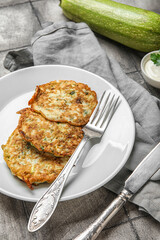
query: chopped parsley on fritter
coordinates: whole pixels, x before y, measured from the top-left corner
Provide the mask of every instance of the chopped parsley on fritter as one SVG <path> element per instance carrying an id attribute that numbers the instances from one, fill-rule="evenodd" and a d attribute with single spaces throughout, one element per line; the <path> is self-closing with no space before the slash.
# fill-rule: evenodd
<path id="1" fill-rule="evenodd" d="M 86 84 L 80 83 L 70 80 L 60 80 L 58 81 L 54 81 L 41 85 L 37 86 L 36 90 L 32 98 L 30 99 L 29 104 L 33 110 L 37 112 L 42 114 L 45 118 L 51 121 L 62 122 L 66 122 L 72 125 L 79 126 L 83 126 L 88 122 L 91 115 L 97 104 L 97 98 L 96 93 L 89 88 Z"/>

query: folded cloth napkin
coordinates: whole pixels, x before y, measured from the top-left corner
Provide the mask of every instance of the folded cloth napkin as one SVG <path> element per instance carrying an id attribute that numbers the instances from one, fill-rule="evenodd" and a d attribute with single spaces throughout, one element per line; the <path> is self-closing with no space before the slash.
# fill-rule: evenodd
<path id="1" fill-rule="evenodd" d="M 53 24 L 47 25 L 41 30 L 36 33 L 32 40 L 31 48 L 17 51 L 12 51 L 8 53 L 4 61 L 4 66 L 11 71 L 26 67 L 33 65 L 50 64 L 59 64 L 75 66 L 92 72 L 102 77 L 119 89 L 128 102 L 132 110 L 134 116 L 136 128 L 136 137 L 134 147 L 130 157 L 126 165 L 115 178 L 110 181 L 105 187 L 116 193 L 119 193 L 123 186 L 125 180 L 131 173 L 139 163 L 160 140 L 160 101 L 151 95 L 150 93 L 137 83 L 128 77 L 122 70 L 116 59 L 110 56 L 102 50 L 95 36 L 88 26 L 84 23 L 64 22 L 59 22 Z M 160 173 L 158 172 L 135 196 L 131 201 L 138 205 L 160 222 Z"/>

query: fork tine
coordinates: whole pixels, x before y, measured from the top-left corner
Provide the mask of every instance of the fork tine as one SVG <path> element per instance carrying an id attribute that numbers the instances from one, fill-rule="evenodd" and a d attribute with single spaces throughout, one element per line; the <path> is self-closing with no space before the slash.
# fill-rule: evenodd
<path id="1" fill-rule="evenodd" d="M 119 96 L 115 98 L 115 94 L 113 97 L 114 99 L 110 105 L 109 109 L 104 114 L 101 121 L 100 120 L 99 127 L 103 128 L 102 127 L 105 129 L 108 125 L 113 115 L 120 103 L 119 99 L 121 98 Z"/>
<path id="2" fill-rule="evenodd" d="M 106 111 L 109 112 L 110 105 L 112 104 L 114 98 L 114 94 L 113 96 L 111 96 L 111 92 L 107 97 L 105 101 L 104 103 L 103 101 L 103 106 L 100 111 L 95 123 L 95 127 L 96 126 L 100 125 L 97 123 L 102 122 L 103 116 L 105 112 L 106 114 Z M 110 99 L 111 97 L 111 101 Z"/>
<path id="3" fill-rule="evenodd" d="M 100 110 L 100 106 L 104 97 L 104 96 L 106 92 L 106 89 L 101 96 L 95 109 L 93 113 L 92 114 L 91 119 L 90 117 L 89 123 L 92 123 L 94 121 Z"/>

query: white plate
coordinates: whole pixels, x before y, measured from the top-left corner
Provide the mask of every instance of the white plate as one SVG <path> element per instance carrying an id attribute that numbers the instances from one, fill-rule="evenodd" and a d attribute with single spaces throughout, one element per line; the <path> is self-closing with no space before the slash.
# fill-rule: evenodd
<path id="1" fill-rule="evenodd" d="M 28 101 L 31 97 L 37 85 L 59 79 L 70 80 L 74 80 L 78 82 L 86 83 L 91 89 L 95 91 L 99 97 L 105 89 L 111 90 L 121 96 L 122 101 L 120 105 L 101 140 L 95 142 L 96 144 L 89 142 L 81 159 L 77 165 L 73 169 L 64 189 L 61 199 L 61 201 L 76 198 L 93 191 L 100 187 L 112 179 L 120 170 L 126 162 L 131 152 L 133 146 L 135 135 L 135 128 L 134 121 L 131 110 L 123 96 L 109 83 L 97 75 L 81 69 L 67 66 L 57 65 L 47 66 L 42 66 L 32 67 L 11 73 L 0 79 L 0 145 L 5 144 L 8 138 L 17 125 L 19 117 L 19 115 L 15 113 L 22 108 L 27 107 Z M 11 197 L 27 201 L 37 201 L 50 184 L 44 184 L 34 187 L 34 190 L 30 190 L 22 181 L 12 175 L 5 162 L 3 159 L 3 153 L 1 148 L 0 151 L 0 192 Z"/>

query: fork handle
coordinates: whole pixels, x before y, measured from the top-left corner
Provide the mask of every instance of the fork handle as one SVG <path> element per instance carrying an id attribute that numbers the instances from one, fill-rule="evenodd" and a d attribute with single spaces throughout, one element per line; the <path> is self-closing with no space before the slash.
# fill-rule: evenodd
<path id="1" fill-rule="evenodd" d="M 84 136 L 82 140 L 74 152 L 65 166 L 54 182 L 51 185 L 48 189 L 42 196 L 38 202 L 37 202 L 32 211 L 28 224 L 28 231 L 30 232 L 34 232 L 41 228 L 50 218 L 54 211 L 57 205 L 59 200 L 65 183 L 67 179 L 72 168 L 79 157 L 80 154 L 86 143 L 89 139 L 89 137 L 85 135 Z"/>
<path id="2" fill-rule="evenodd" d="M 74 239 L 75 240 L 95 240 L 106 225 L 111 219 L 123 206 L 126 202 L 126 201 L 132 197 L 132 194 L 125 189 L 123 189 L 123 190 L 118 196 L 115 200 L 112 201 L 112 202 L 102 213 L 88 228 Z"/>

